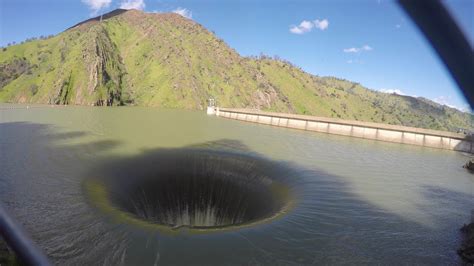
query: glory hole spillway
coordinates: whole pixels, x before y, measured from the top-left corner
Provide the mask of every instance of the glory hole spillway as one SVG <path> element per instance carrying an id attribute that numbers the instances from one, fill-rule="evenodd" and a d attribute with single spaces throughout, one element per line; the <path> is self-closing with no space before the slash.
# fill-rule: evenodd
<path id="1" fill-rule="evenodd" d="M 473 194 L 474 181 L 472 175 L 461 167 L 471 155 L 465 153 L 277 127 L 209 116 L 202 112 L 136 107 L 105 108 L 37 106 L 27 109 L 20 105 L 2 110 L 0 117 L 0 200 L 55 265 L 243 265 L 376 264 L 421 264 L 442 265 L 463 263 L 456 252 L 463 239 L 459 227 L 470 220 L 470 211 L 474 205 Z"/>
<path id="2" fill-rule="evenodd" d="M 250 156 L 237 153 L 197 149 L 173 149 L 151 152 L 138 157 L 108 164 L 94 170 L 92 175 L 100 177 L 86 180 L 86 192 L 91 194 L 93 204 L 97 204 L 100 209 L 130 224 L 158 229 L 166 233 L 184 227 L 190 228 L 194 232 L 211 232 L 217 230 L 229 230 L 264 222 L 268 222 L 289 211 L 294 199 L 284 181 L 287 177 L 280 174 L 290 172 L 279 165 L 255 156 Z"/>

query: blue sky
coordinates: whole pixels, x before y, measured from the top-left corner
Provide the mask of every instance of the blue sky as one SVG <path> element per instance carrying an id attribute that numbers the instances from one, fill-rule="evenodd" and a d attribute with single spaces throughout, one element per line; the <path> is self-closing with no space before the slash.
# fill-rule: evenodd
<path id="1" fill-rule="evenodd" d="M 43 35 L 56 34 L 76 23 L 95 15 L 121 7 L 142 9 L 147 12 L 177 12 L 198 22 L 215 33 L 243 56 L 264 54 L 275 55 L 290 61 L 310 73 L 323 76 L 334 76 L 357 82 L 371 89 L 402 93 L 407 95 L 422 96 L 463 110 L 468 106 L 454 82 L 437 56 L 416 27 L 398 6 L 395 2 L 386 0 L 355 0 L 293 1 L 209 0 L 205 1 L 187 0 L 2 0 L 0 4 L 0 45 L 3 46 L 14 41 L 19 42 L 30 37 Z M 473 44 L 474 36 L 474 0 L 451 0 L 445 2 Z"/>

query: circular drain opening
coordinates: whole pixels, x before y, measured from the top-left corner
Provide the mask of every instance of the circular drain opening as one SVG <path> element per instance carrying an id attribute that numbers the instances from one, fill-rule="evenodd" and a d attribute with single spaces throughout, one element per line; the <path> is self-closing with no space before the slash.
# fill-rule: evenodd
<path id="1" fill-rule="evenodd" d="M 153 224 L 165 226 L 172 229 L 187 227 L 191 229 L 220 229 L 230 227 L 238 227 L 266 221 L 285 213 L 291 204 L 289 188 L 283 185 L 275 176 L 278 172 L 278 166 L 265 160 L 229 153 L 194 151 L 182 151 L 180 152 L 161 152 L 142 158 L 121 163 L 116 166 L 102 182 L 107 200 L 114 210 L 126 213 L 133 218 Z"/>
<path id="2" fill-rule="evenodd" d="M 173 171 L 175 172 L 157 173 L 157 178 L 148 180 L 136 186 L 126 198 L 122 198 L 115 202 L 118 206 L 142 219 L 156 223 L 175 227 L 186 226 L 198 228 L 203 227 L 220 227 L 244 224 L 271 216 L 280 210 L 282 206 L 278 204 L 267 184 L 249 179 L 231 172 L 215 172 L 211 174 L 195 173 L 184 171 Z"/>

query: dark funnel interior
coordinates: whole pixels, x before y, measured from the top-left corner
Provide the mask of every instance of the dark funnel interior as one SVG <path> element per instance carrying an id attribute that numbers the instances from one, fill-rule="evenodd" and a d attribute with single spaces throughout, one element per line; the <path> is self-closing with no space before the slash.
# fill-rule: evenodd
<path id="1" fill-rule="evenodd" d="M 197 151 L 174 152 L 158 153 L 149 158 L 126 164 L 121 176 L 113 180 L 109 188 L 111 202 L 118 208 L 133 215 L 138 218 L 154 223 L 176 227 L 208 228 L 234 226 L 250 223 L 273 216 L 283 209 L 288 199 L 282 196 L 281 186 L 277 185 L 271 176 L 274 169 L 265 162 L 259 162 L 256 158 L 240 156 L 235 154 Z"/>

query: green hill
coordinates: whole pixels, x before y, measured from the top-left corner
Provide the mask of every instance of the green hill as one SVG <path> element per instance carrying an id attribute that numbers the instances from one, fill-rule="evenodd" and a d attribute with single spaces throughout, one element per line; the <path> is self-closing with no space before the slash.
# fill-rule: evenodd
<path id="1" fill-rule="evenodd" d="M 97 18 L 82 22 L 57 35 L 3 48 L 0 52 L 0 102 L 93 105 L 135 105 L 193 109 L 203 109 L 208 98 L 213 97 L 217 99 L 219 106 L 241 108 L 256 108 L 264 110 L 350 119 L 454 131 L 460 128 L 471 129 L 473 116 L 425 99 L 378 92 L 370 90 L 356 83 L 331 77 L 320 77 L 309 74 L 288 62 L 263 56 L 256 58 L 243 57 L 217 37 L 199 24 L 176 14 L 150 14 L 135 10 L 116 10 L 103 16 L 102 22 Z"/>

